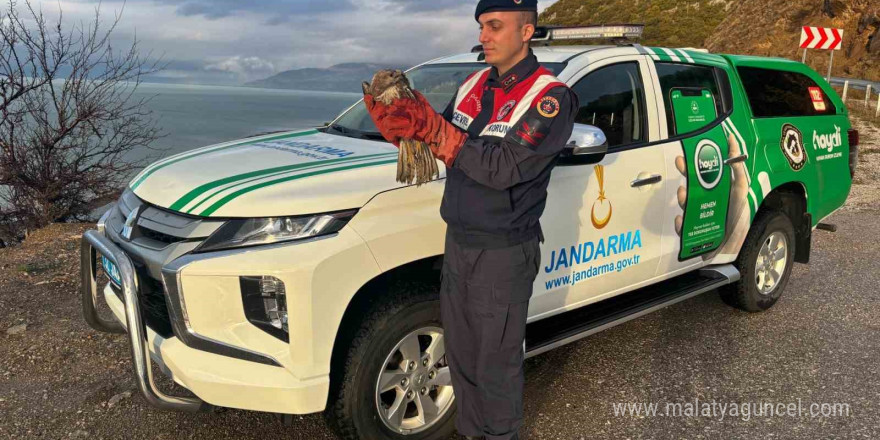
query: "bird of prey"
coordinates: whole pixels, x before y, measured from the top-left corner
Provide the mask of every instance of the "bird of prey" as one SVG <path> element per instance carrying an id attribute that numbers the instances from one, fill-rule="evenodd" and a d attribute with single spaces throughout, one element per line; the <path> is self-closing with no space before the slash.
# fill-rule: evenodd
<path id="1" fill-rule="evenodd" d="M 421 185 L 439 176 L 439 170 L 436 161 L 427 143 L 411 139 L 400 139 L 397 173 L 397 181 L 403 183 Z M 375 100 L 389 106 L 394 99 L 401 98 L 416 99 L 405 75 L 401 70 L 382 69 L 376 72 L 370 83 L 363 82 L 362 86 L 365 93 L 371 94 Z"/>

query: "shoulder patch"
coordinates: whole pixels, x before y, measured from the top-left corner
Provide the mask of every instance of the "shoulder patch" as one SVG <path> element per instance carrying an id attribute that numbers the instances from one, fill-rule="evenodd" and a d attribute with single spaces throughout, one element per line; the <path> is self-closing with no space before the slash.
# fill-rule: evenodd
<path id="1" fill-rule="evenodd" d="M 536 106 L 538 113 L 543 116 L 547 118 L 553 118 L 559 113 L 560 107 L 559 101 L 555 97 L 551 96 L 543 96 L 538 102 Z"/>
<path id="2" fill-rule="evenodd" d="M 526 148 L 533 149 L 541 143 L 549 132 L 550 124 L 536 117 L 532 116 L 526 118 L 517 124 L 515 128 L 508 133 L 512 140 L 517 143 Z"/>

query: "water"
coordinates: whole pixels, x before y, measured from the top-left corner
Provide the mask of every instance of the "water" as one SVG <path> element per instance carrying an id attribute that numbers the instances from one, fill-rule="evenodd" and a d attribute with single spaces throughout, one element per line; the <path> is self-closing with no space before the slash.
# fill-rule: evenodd
<path id="1" fill-rule="evenodd" d="M 152 145 L 159 148 L 168 148 L 160 156 L 166 156 L 207 145 L 232 140 L 267 131 L 298 129 L 323 125 L 360 98 L 362 94 L 335 92 L 287 90 L 220 86 L 141 83 L 132 98 L 152 97 L 147 106 L 153 113 L 153 117 L 162 133 L 168 135 L 155 141 Z M 137 151 L 130 155 L 130 159 L 138 159 L 145 156 L 150 151 Z"/>
<path id="2" fill-rule="evenodd" d="M 160 152 L 145 149 L 130 152 L 126 158 L 133 161 L 150 156 L 155 160 L 195 148 L 237 139 L 267 131 L 301 129 L 323 125 L 333 119 L 342 111 L 362 97 L 357 93 L 272 89 L 220 86 L 141 83 L 130 99 L 151 98 L 146 105 L 164 137 L 157 140 L 150 146 L 167 150 Z M 111 205 L 105 205 L 94 210 L 90 216 L 95 221 Z M 129 178 L 134 176 L 139 170 L 134 170 Z"/>

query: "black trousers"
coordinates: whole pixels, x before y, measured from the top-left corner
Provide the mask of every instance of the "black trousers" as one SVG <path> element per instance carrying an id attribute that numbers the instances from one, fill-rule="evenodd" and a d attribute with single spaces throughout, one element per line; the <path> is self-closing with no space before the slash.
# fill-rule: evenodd
<path id="1" fill-rule="evenodd" d="M 441 284 L 441 317 L 444 329 L 446 357 L 449 367 L 458 410 L 455 422 L 456 429 L 463 435 L 482 436 L 492 440 L 518 440 L 518 430 L 522 423 L 524 375 L 523 369 L 525 328 L 529 301 L 540 264 L 539 238 L 535 237 L 521 244 L 495 249 L 466 248 L 461 246 L 447 232 Z"/>

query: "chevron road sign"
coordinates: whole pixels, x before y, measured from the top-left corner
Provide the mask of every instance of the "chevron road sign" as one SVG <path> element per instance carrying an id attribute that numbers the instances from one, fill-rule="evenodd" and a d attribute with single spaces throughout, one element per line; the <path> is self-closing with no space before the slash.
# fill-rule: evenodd
<path id="1" fill-rule="evenodd" d="M 803 26 L 800 41 L 800 48 L 805 49 L 815 49 L 838 50 L 842 48 L 842 41 L 843 29 Z"/>
<path id="2" fill-rule="evenodd" d="M 829 81 L 831 77 L 831 70 L 833 62 L 834 51 L 842 48 L 842 41 L 843 29 L 807 26 L 803 26 L 802 29 L 799 47 L 803 49 L 802 63 L 806 63 L 806 57 L 807 49 L 821 49 L 830 51 L 830 57 L 827 76 Z"/>

